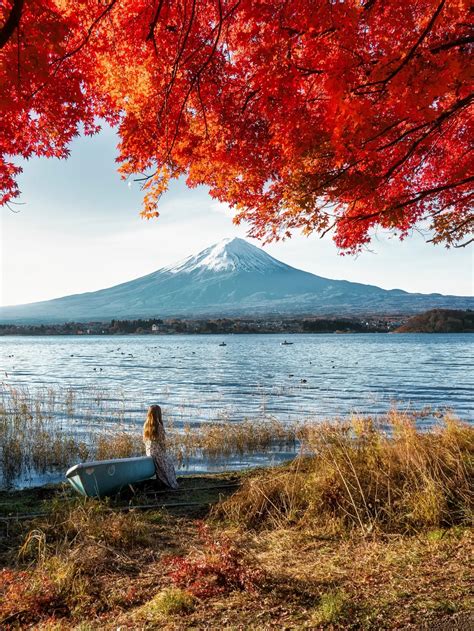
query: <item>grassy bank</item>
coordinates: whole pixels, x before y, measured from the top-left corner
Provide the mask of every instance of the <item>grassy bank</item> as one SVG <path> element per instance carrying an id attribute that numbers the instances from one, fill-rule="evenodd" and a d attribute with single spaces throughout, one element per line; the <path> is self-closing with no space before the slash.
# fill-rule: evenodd
<path id="1" fill-rule="evenodd" d="M 427 629 L 454 617 L 465 623 L 470 606 L 470 560 L 473 551 L 471 482 L 474 457 L 474 431 L 449 416 L 432 432 L 420 434 L 409 417 L 392 413 L 389 429 L 366 419 L 308 429 L 306 440 L 315 454 L 271 470 L 228 476 L 183 479 L 180 492 L 165 492 L 147 484 L 134 496 L 122 496 L 106 502 L 77 499 L 68 490 L 48 489 L 0 494 L 0 553 L 4 569 L 0 577 L 0 624 L 1 628 L 70 629 L 185 629 L 207 628 L 238 629 L 308 628 L 375 629 Z M 29 513 L 38 517 L 14 519 Z"/>

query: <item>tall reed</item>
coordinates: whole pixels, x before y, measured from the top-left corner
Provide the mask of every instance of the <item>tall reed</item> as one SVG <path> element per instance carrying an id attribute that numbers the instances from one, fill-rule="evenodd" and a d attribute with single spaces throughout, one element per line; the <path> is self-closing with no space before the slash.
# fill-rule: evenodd
<path id="1" fill-rule="evenodd" d="M 125 423 L 123 409 L 110 397 L 99 391 L 82 393 L 72 390 L 61 391 L 50 388 L 32 392 L 27 389 L 10 388 L 0 396 L 0 484 L 7 486 L 22 477 L 64 470 L 80 461 L 130 457 L 144 454 L 140 425 Z M 286 425 L 274 419 L 263 418 L 257 420 L 234 423 L 227 421 L 193 427 L 189 426 L 179 429 L 167 422 L 167 433 L 168 448 L 178 464 L 185 464 L 190 457 L 201 457 L 208 460 L 249 453 L 263 452 L 272 449 L 293 449 L 303 428 L 296 425 Z"/>
<path id="2" fill-rule="evenodd" d="M 299 459 L 290 466 L 252 478 L 234 495 L 218 508 L 219 514 L 250 527 L 258 528 L 296 523 L 340 530 L 357 527 L 367 533 L 377 530 L 404 532 L 422 528 L 471 523 L 473 503 L 474 428 L 448 414 L 430 431 L 419 431 L 411 415 L 393 411 L 381 422 L 371 418 L 354 417 L 350 421 L 317 425 L 307 429 L 306 446 L 313 455 Z"/>

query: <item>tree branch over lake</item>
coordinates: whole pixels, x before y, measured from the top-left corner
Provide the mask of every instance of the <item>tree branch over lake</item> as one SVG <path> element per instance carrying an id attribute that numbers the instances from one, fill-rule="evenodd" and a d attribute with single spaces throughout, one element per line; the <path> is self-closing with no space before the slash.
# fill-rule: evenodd
<path id="1" fill-rule="evenodd" d="M 285 0 L 114 0 L 108 2 L 63 0 L 7 0 L 0 9 L 1 117 L 9 123 L 2 128 L 0 142 L 0 205 L 6 205 L 19 195 L 17 180 L 21 171 L 11 156 L 68 158 L 70 142 L 80 132 L 96 134 L 100 118 L 116 128 L 119 136 L 118 155 L 121 176 L 138 178 L 143 189 L 143 217 L 158 217 L 160 201 L 172 178 L 186 177 L 189 186 L 207 185 L 213 197 L 231 206 L 235 221 L 248 223 L 250 236 L 267 241 L 289 237 L 295 230 L 331 234 L 341 252 L 359 253 L 369 242 L 378 227 L 404 238 L 420 225 L 430 231 L 428 242 L 463 247 L 471 242 L 473 213 L 471 199 L 474 161 L 470 143 L 473 134 L 470 5 L 466 0 L 406 0 L 332 2 L 308 0 L 290 3 Z"/>

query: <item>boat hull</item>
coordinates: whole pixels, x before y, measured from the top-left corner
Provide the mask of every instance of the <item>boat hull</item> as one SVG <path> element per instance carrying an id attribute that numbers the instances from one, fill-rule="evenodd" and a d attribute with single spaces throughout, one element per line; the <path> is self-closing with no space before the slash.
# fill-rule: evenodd
<path id="1" fill-rule="evenodd" d="M 75 465 L 66 472 L 66 478 L 77 492 L 83 495 L 91 497 L 101 497 L 114 494 L 127 485 L 155 477 L 155 469 L 153 459 L 147 456 L 143 457 L 129 458 L 88 462 Z"/>

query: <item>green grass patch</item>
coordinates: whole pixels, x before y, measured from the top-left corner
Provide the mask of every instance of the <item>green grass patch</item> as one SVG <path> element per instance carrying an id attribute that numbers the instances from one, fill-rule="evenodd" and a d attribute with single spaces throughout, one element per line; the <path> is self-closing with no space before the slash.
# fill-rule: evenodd
<path id="1" fill-rule="evenodd" d="M 345 616 L 347 614 L 349 602 L 347 595 L 342 591 L 331 591 L 321 596 L 319 604 L 312 617 L 312 622 L 317 625 L 326 624 L 332 624 L 340 622 Z"/>

